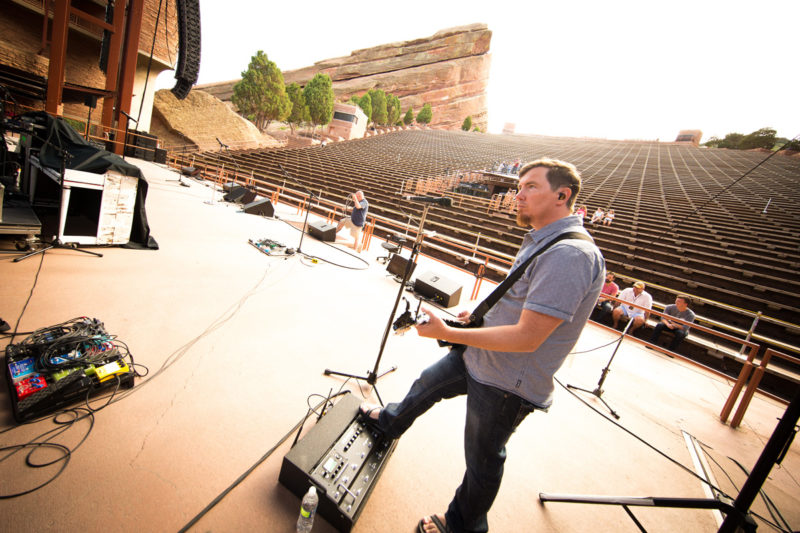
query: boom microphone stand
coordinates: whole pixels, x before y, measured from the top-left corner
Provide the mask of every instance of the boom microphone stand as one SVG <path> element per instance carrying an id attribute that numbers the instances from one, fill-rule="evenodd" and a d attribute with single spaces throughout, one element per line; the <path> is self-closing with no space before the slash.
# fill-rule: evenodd
<path id="1" fill-rule="evenodd" d="M 399 287 L 396 299 L 388 320 L 373 370 L 368 372 L 366 376 L 362 376 L 325 369 L 324 375 L 336 375 L 366 381 L 374 390 L 380 404 L 384 405 L 376 386 L 377 380 L 398 368 L 394 366 L 381 374 L 378 373 L 384 349 L 390 333 L 396 312 L 412 270 L 413 265 L 419 253 L 424 236 L 423 227 L 431 202 L 450 207 L 451 198 L 413 197 L 407 197 L 407 199 L 430 202 L 424 206 L 417 235 L 411 249 L 411 254 L 406 266 L 403 277 Z"/>
<path id="2" fill-rule="evenodd" d="M 633 322 L 633 317 L 627 323 L 606 366 L 602 371 L 601 376 L 595 389 L 592 391 L 569 384 L 566 384 L 568 388 L 585 392 L 592 394 L 598 398 L 616 419 L 621 418 L 609 405 L 602 397 L 602 386 L 607 376 L 610 371 L 610 367 L 619 348 L 629 328 Z"/>
<path id="3" fill-rule="evenodd" d="M 307 223 L 310 212 L 311 205 L 311 199 L 318 197 L 310 190 L 291 176 L 284 168 L 280 163 L 278 165 L 285 177 L 297 185 L 306 192 L 309 196 L 309 203 L 305 216 L 301 233 L 300 241 L 297 248 L 297 253 L 303 254 L 301 247 L 306 231 Z"/>

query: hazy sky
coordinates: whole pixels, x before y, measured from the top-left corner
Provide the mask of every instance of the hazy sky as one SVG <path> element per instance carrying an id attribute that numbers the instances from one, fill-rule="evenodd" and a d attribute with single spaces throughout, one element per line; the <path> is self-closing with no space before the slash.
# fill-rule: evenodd
<path id="1" fill-rule="evenodd" d="M 798 44 L 799 0 L 662 1 L 495 0 L 447 2 L 423 1 L 344 3 L 317 0 L 270 2 L 235 0 L 201 0 L 202 48 L 199 84 L 239 78 L 255 51 L 262 50 L 284 71 L 304 67 L 324 59 L 348 55 L 352 50 L 429 36 L 441 29 L 478 22 L 486 23 L 493 34 L 490 49 L 492 63 L 488 93 L 490 132 L 499 132 L 505 122 L 515 122 L 519 133 L 632 139 L 673 140 L 680 129 L 702 129 L 704 140 L 731 132 L 749 133 L 764 126 L 776 129 L 779 136 L 791 138 L 800 134 Z M 161 74 L 157 85 L 162 89 L 174 85 L 173 72 Z"/>

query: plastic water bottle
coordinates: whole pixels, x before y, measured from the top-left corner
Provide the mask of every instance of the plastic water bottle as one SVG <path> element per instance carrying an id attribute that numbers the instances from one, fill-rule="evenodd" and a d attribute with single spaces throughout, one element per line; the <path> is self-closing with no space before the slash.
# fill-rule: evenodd
<path id="1" fill-rule="evenodd" d="M 303 498 L 297 523 L 296 533 L 310 533 L 312 529 L 315 514 L 319 500 L 315 486 L 311 486 Z"/>

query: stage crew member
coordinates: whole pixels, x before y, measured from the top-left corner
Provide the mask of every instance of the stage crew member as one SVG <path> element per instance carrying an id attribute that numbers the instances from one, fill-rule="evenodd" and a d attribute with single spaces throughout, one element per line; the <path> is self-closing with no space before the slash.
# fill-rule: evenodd
<path id="1" fill-rule="evenodd" d="M 486 313 L 480 327 L 461 328 L 446 324 L 429 309 L 430 320 L 416 327 L 420 336 L 444 340 L 459 345 L 423 372 L 400 403 L 388 403 L 384 409 L 364 403 L 361 410 L 391 437 L 399 437 L 411 426 L 415 419 L 441 399 L 467 395 L 465 438 L 466 472 L 446 513 L 422 518 L 419 524 L 419 532 L 487 532 L 487 515 L 500 486 L 506 454 L 506 444 L 517 426 L 533 410 L 547 410 L 552 403 L 554 387 L 553 376 L 575 344 L 596 302 L 605 278 L 605 260 L 572 210 L 581 186 L 580 176 L 573 165 L 558 160 L 542 159 L 524 165 L 520 171 L 517 222 L 533 229 L 526 234 L 513 266 L 517 267 L 560 234 L 570 232 L 570 236 L 551 245 L 532 260 L 522 275 Z M 469 320 L 470 313 L 462 312 L 458 317 L 462 322 Z"/>
<path id="2" fill-rule="evenodd" d="M 361 252 L 361 245 L 360 240 L 362 229 L 365 223 L 369 205 L 362 191 L 356 191 L 352 196 L 354 204 L 350 216 L 345 217 L 340 220 L 337 226 L 337 234 L 344 227 L 348 228 L 354 240 L 353 247 L 356 251 Z"/>

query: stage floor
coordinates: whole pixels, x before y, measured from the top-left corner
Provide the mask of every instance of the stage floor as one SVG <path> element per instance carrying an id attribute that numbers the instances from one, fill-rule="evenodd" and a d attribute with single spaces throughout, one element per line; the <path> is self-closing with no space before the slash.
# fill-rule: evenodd
<path id="1" fill-rule="evenodd" d="M 146 208 L 149 223 L 160 250 L 101 249 L 102 259 L 69 250 L 54 250 L 14 264 L 11 256 L 0 256 L 0 316 L 20 331 L 29 331 L 80 316 L 95 317 L 130 348 L 136 362 L 150 369 L 133 390 L 97 413 L 92 429 L 83 421 L 53 440 L 74 449 L 64 470 L 56 475 L 63 463 L 35 470 L 24 465 L 24 454 L 17 453 L 0 463 L 0 494 L 29 490 L 54 477 L 51 483 L 22 497 L 0 500 L 3 531 L 178 531 L 280 440 L 321 398 L 341 389 L 375 400 L 369 385 L 324 375 L 325 368 L 360 374 L 372 370 L 399 286 L 375 258 L 385 253 L 378 239 L 356 258 L 343 240 L 332 246 L 305 236 L 302 251 L 336 263 L 266 256 L 247 241 L 268 238 L 296 248 L 302 220 L 293 207 L 277 205 L 278 220 L 246 214 L 204 183 L 184 178 L 191 187 L 181 187 L 174 174 L 159 165 L 138 161 L 150 185 Z M 601 395 L 621 416 L 614 422 L 596 397 L 557 386 L 552 409 L 530 415 L 511 439 L 502 488 L 489 515 L 491 531 L 612 532 L 639 531 L 621 507 L 538 501 L 539 492 L 627 496 L 706 497 L 701 482 L 685 469 L 694 470 L 684 431 L 700 441 L 719 488 L 734 497 L 746 476 L 736 463 L 751 469 L 786 406 L 756 394 L 740 428 L 732 429 L 718 418 L 733 383 L 684 361 L 645 348 L 634 339 L 624 339 L 614 359 Z M 421 516 L 444 511 L 463 475 L 463 398 L 438 403 L 402 437 L 353 531 L 362 532 L 412 531 Z M 192 531 L 293 531 L 300 500 L 277 482 L 282 458 L 289 450 L 290 438 L 193 527 Z M 435 342 L 412 333 L 388 339 L 379 369 L 398 368 L 377 382 L 384 401 L 399 400 L 422 370 L 445 353 Z M 614 349 L 618 333 L 590 323 L 557 376 L 560 382 L 593 390 Z M 796 442 L 763 487 L 792 529 L 800 529 L 800 456 Z M 631 509 L 648 531 L 716 531 L 718 525 L 711 511 L 651 508 Z M 15 426 L 4 377 L 0 383 L 0 445 L 9 450 L 55 427 L 51 420 Z M 434 271 L 463 285 L 461 304 L 451 311 L 472 307 L 473 277 L 423 257 L 415 272 Z M 323 518 L 316 519 L 314 532 L 334 531 Z M 773 521 L 761 497 L 753 510 Z M 40 457 L 53 459 L 60 453 L 45 449 Z M 482 297 L 494 287 L 484 282 Z"/>

